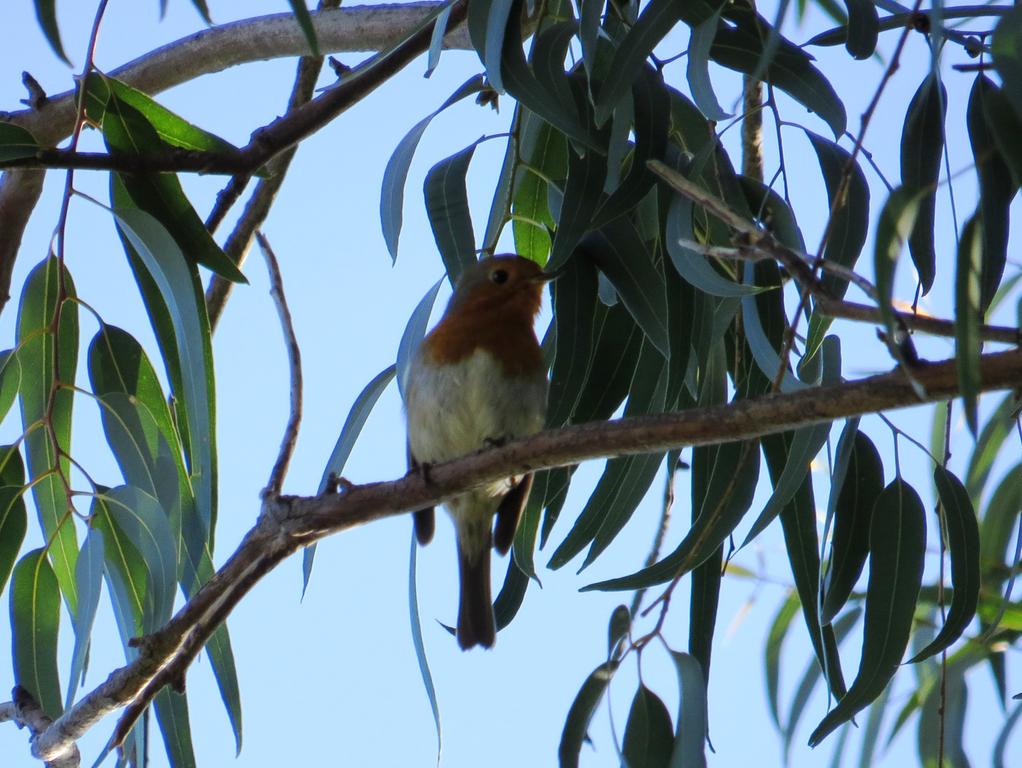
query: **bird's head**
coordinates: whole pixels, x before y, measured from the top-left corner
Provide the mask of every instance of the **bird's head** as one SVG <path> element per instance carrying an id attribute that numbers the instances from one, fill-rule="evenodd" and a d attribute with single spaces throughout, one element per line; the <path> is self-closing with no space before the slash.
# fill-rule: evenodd
<path id="1" fill-rule="evenodd" d="M 446 315 L 491 315 L 527 318 L 530 324 L 540 309 L 543 284 L 555 277 L 556 273 L 545 273 L 535 262 L 516 255 L 499 255 L 483 259 L 465 268 L 458 282 L 446 311 Z"/>

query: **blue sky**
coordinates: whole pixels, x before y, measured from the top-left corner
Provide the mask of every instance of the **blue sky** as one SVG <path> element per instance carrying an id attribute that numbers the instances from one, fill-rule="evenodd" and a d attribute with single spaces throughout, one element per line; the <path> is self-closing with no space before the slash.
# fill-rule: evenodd
<path id="1" fill-rule="evenodd" d="M 264 230 L 279 256 L 305 364 L 305 419 L 285 492 L 312 494 L 348 409 L 367 380 L 393 361 L 401 332 L 418 299 L 443 271 L 421 204 L 422 179 L 432 164 L 484 135 L 505 131 L 512 110 L 506 99 L 500 113 L 465 102 L 435 120 L 418 150 L 406 188 L 405 223 L 397 266 L 391 266 L 379 226 L 379 189 L 387 158 L 406 131 L 481 67 L 474 53 L 446 52 L 432 78 L 423 80 L 424 58 L 303 144 Z M 292 558 L 260 583 L 229 619 L 242 689 L 246 741 L 237 765 L 330 764 L 400 766 L 434 764 L 436 735 L 411 645 L 406 604 L 410 520 L 399 516 L 322 541 L 308 595 L 300 602 L 300 558 Z M 576 562 L 556 572 L 541 569 L 543 589 L 530 588 L 523 610 L 490 652 L 462 653 L 437 622 L 454 622 L 457 579 L 451 527 L 441 518 L 435 543 L 419 553 L 420 611 L 444 723 L 444 766 L 553 765 L 565 714 L 581 682 L 606 656 L 606 623 L 613 607 L 630 596 L 576 591 L 589 582 L 633 571 L 645 557 L 656 526 L 663 480 L 659 477 L 633 521 L 602 558 L 579 576 Z M 215 337 L 221 484 L 217 560 L 220 564 L 252 524 L 288 412 L 285 353 L 261 258 L 254 252 L 245 271 L 252 285 L 235 290 Z M 735 560 L 766 577 L 760 584 L 731 575 L 724 580 L 710 685 L 711 766 L 780 765 L 780 742 L 769 722 L 763 683 L 762 640 L 791 579 L 776 525 Z M 284 110 L 295 62 L 282 60 L 241 67 L 195 81 L 158 97 L 163 104 L 236 144 Z M 68 226 L 68 263 L 80 293 L 108 322 L 127 328 L 152 350 L 155 346 L 108 214 L 79 200 L 73 203 Z M 105 70 L 204 26 L 189 2 L 173 0 L 161 22 L 156 2 L 114 2 L 107 11 L 95 62 Z M 14 110 L 23 96 L 19 72 L 27 68 L 50 93 L 68 88 L 71 72 L 53 56 L 38 30 L 29 2 L 4 10 L 5 27 L 16 42 L 0 48 L 0 108 Z M 404 473 L 404 432 L 396 386 L 381 399 L 344 473 L 353 482 L 394 478 Z M 923 39 L 915 35 L 865 142 L 880 166 L 895 176 L 903 112 L 926 67 Z M 234 741 L 204 658 L 187 678 L 193 733 L 201 766 L 232 762 Z M 816 244 L 824 223 L 825 193 L 809 145 L 791 128 L 784 135 L 794 206 L 808 244 Z M 0 318 L 0 347 L 12 346 L 17 293 L 27 271 L 45 256 L 60 199 L 62 174 L 52 173 L 25 237 L 14 278 L 14 299 Z M 846 104 L 852 131 L 883 70 L 877 61 L 850 62 L 841 48 L 817 53 Z M 101 435 L 94 405 L 77 400 L 73 454 L 100 480 L 116 485 L 119 476 Z M 989 675 L 982 669 L 972 676 L 967 744 L 975 764 L 984 764 L 1001 717 L 990 695 Z M 484 225 L 503 146 L 487 141 L 477 149 L 468 184 L 478 234 Z M 859 377 L 891 366 L 871 328 L 857 328 L 845 338 L 845 376 Z M 105 597 L 97 621 L 86 687 L 93 687 L 123 659 Z M 959 171 L 971 158 L 961 118 L 972 77 L 949 73 L 949 143 Z M 78 70 L 94 3 L 57 3 L 65 45 Z M 834 738 L 812 752 L 803 743 L 827 705 L 818 692 L 808 707 L 792 753 L 795 766 L 827 765 Z M 606 706 L 596 716 L 582 765 L 612 766 L 617 760 Z M 662 654 L 646 653 L 642 677 L 675 711 L 675 673 Z M 594 462 L 581 469 L 551 541 L 564 537 L 603 464 Z M 782 691 L 786 703 L 810 653 L 800 623 L 786 646 Z M 613 722 L 621 734 L 637 678 L 632 656 L 611 687 Z M 235 4 L 212 1 L 215 22 L 287 10 L 284 0 Z M 0 724 L 0 752 L 9 766 L 30 766 L 25 733 Z M 687 642 L 687 586 L 682 586 L 665 626 L 667 641 L 680 650 Z M 187 178 L 184 185 L 201 216 L 208 212 L 222 179 Z M 903 467 L 930 505 L 929 470 L 919 452 L 904 446 Z M 682 472 L 667 547 L 678 543 L 688 524 L 688 483 Z M 940 264 L 951 264 L 954 239 L 946 195 L 938 202 Z M 970 171 L 955 178 L 960 224 L 974 208 L 975 176 Z M 915 732 L 908 728 L 884 758 L 883 765 L 903 765 L 915 751 Z M 928 441 L 929 410 L 896 414 L 897 423 Z M 950 304 L 949 267 L 926 307 L 946 316 Z M 108 719 L 81 743 L 87 760 L 97 754 L 114 725 Z M 105 200 L 106 175 L 78 173 L 77 187 Z M 822 123 L 788 100 L 780 102 L 784 117 L 824 131 Z M 874 419 L 863 422 L 889 464 L 891 439 Z M 955 424 L 955 466 L 960 466 L 972 446 L 963 426 Z M 906 258 L 899 273 L 898 296 L 910 300 L 912 274 Z M 924 357 L 946 357 L 951 344 L 926 341 L 919 346 Z M 732 73 L 713 70 L 718 93 L 735 94 Z M 14 414 L 0 426 L 0 439 L 14 440 L 21 428 Z M 684 49 L 685 35 L 680 29 L 662 45 L 668 55 Z M 826 462 L 816 471 L 818 506 L 826 503 Z M 885 195 L 870 171 L 874 218 Z M 64 622 L 60 658 L 71 656 L 71 626 Z M 821 27 L 820 19 L 788 35 L 799 42 Z M 9 664 L 1 664 L 0 692 L 13 683 Z M 1022 680 L 1009 664 L 1010 691 L 1022 689 Z M 772 126 L 767 124 L 768 169 L 774 158 Z M 683 62 L 667 71 L 684 88 Z M 909 690 L 903 683 L 894 691 L 895 711 Z M 855 673 L 856 656 L 845 653 L 846 677 Z M 166 764 L 161 745 L 154 746 L 153 766 Z M 9 647 L 9 627 L 2 622 L 0 647 Z M 97 136 L 86 134 L 84 148 L 101 148 Z M 83 338 L 96 330 L 83 316 Z M 30 524 L 29 545 L 41 542 Z M 351 65 L 362 56 L 340 54 Z"/>

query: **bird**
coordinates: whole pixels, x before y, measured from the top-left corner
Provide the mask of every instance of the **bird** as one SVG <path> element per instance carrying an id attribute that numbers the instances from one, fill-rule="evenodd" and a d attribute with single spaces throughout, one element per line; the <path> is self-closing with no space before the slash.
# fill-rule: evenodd
<path id="1" fill-rule="evenodd" d="M 537 263 L 517 255 L 507 254 L 480 259 L 463 270 L 441 319 L 425 337 L 411 358 L 404 387 L 409 469 L 428 475 L 428 466 L 541 431 L 545 421 L 548 381 L 542 350 L 534 331 L 534 321 L 541 307 L 543 285 L 556 274 L 544 272 Z M 531 473 L 498 481 L 452 498 L 444 504 L 455 526 L 460 589 L 456 639 L 463 651 L 476 646 L 491 648 L 497 638 L 490 588 L 490 546 L 503 555 L 508 553 L 534 480 Z M 431 542 L 435 527 L 435 513 L 432 507 L 413 512 L 415 534 L 420 546 Z"/>

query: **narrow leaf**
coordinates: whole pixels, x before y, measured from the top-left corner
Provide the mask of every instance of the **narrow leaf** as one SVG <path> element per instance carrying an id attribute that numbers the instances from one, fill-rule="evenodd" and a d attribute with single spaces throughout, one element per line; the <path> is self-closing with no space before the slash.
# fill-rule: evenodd
<path id="1" fill-rule="evenodd" d="M 568 712 L 562 733 L 558 751 L 560 768 L 577 768 L 580 750 L 583 742 L 587 737 L 588 728 L 597 708 L 602 700 L 610 681 L 618 667 L 618 661 L 608 661 L 595 669 L 582 685 Z"/>
<path id="2" fill-rule="evenodd" d="M 19 159 L 34 157 L 39 148 L 38 144 L 29 132 L 19 126 L 9 123 L 0 123 L 0 161 L 6 162 Z"/>
<path id="3" fill-rule="evenodd" d="M 706 765 L 705 748 L 708 733 L 707 716 L 706 683 L 702 670 L 697 660 L 689 654 L 671 651 L 671 658 L 675 665 L 679 680 L 679 707 L 673 748 L 669 764 L 670 768 L 702 768 Z"/>
<path id="4" fill-rule="evenodd" d="M 719 12 L 692 28 L 689 45 L 686 74 L 692 97 L 702 113 L 709 120 L 720 121 L 732 116 L 721 107 L 714 92 L 709 72 L 709 58 L 710 50 L 717 33 L 720 16 Z"/>
<path id="5" fill-rule="evenodd" d="M 767 686 L 767 695 L 771 716 L 778 731 L 784 732 L 780 719 L 779 696 L 780 667 L 782 646 L 794 619 L 798 612 L 800 605 L 796 591 L 790 590 L 787 597 L 781 605 L 769 629 L 765 646 L 765 658 L 764 663 Z"/>
<path id="6" fill-rule="evenodd" d="M 432 711 L 435 726 L 437 742 L 437 763 L 440 763 L 442 751 L 442 732 L 440 714 L 437 696 L 424 646 L 419 615 L 416 580 L 416 569 L 418 544 L 413 530 L 411 537 L 409 572 L 409 611 L 413 644 L 422 680 Z"/>
<path id="7" fill-rule="evenodd" d="M 982 353 L 982 343 L 979 338 L 981 289 L 983 224 L 979 216 L 975 215 L 965 224 L 959 243 L 955 287 L 955 317 L 956 357 L 959 387 L 961 394 L 967 423 L 972 434 L 976 435 L 978 428 L 977 402 L 981 384 L 979 374 L 979 360 Z"/>
<path id="8" fill-rule="evenodd" d="M 468 147 L 434 165 L 428 173 L 424 183 L 424 194 L 427 214 L 434 237 L 452 284 L 456 283 L 463 269 L 476 261 L 475 254 L 475 240 L 469 208 L 466 184 L 466 174 L 477 144 Z"/>
<path id="9" fill-rule="evenodd" d="M 46 38 L 55 54 L 63 61 L 70 66 L 71 63 L 64 51 L 62 44 L 56 15 L 55 0 L 35 0 L 35 9 L 38 22 Z"/>
<path id="10" fill-rule="evenodd" d="M 315 29 L 308 8 L 303 0 L 288 0 L 297 21 L 309 45 L 309 48 L 312 56 L 317 57 L 321 56 L 319 48 Z"/>
<path id="11" fill-rule="evenodd" d="M 13 647 L 14 674 L 16 682 L 27 690 L 50 718 L 57 718 L 62 712 L 57 660 L 60 599 L 57 579 L 43 549 L 36 549 L 23 556 L 14 569 L 10 597 L 10 612 Z"/>
<path id="12" fill-rule="evenodd" d="M 69 708 L 73 704 L 76 690 L 84 680 L 85 663 L 90 645 L 92 628 L 100 596 L 104 563 L 103 538 L 100 529 L 90 529 L 76 563 L 76 579 L 79 589 L 79 599 L 73 625 L 75 640 L 65 708 Z"/>
<path id="13" fill-rule="evenodd" d="M 920 198 L 913 190 L 903 187 L 898 187 L 891 192 L 882 210 L 876 227 L 874 269 L 880 311 L 883 317 L 888 338 L 896 339 L 894 314 L 892 304 L 895 270 L 898 258 L 915 224 L 920 205 Z"/>

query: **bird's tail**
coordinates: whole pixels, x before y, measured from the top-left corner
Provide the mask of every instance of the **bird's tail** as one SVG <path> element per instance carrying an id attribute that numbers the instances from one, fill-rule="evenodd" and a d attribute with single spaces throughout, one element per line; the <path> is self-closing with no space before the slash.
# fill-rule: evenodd
<path id="1" fill-rule="evenodd" d="M 460 587 L 460 597 L 457 628 L 457 640 L 463 651 L 478 645 L 488 648 L 494 646 L 496 630 L 492 605 L 490 579 L 490 549 L 488 545 L 479 547 L 472 558 L 468 557 L 460 539 L 458 545 Z"/>

